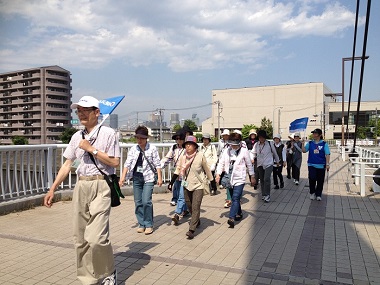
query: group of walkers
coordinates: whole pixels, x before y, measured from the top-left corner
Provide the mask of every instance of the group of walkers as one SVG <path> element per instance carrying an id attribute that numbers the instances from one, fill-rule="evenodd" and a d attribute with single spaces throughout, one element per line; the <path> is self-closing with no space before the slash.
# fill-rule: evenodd
<path id="1" fill-rule="evenodd" d="M 226 190 L 226 201 L 224 207 L 230 208 L 227 221 L 229 228 L 235 228 L 235 221 L 240 221 L 243 217 L 241 201 L 248 174 L 250 184 L 256 189 L 260 184 L 262 200 L 269 204 L 272 185 L 270 180 L 273 174 L 274 189 L 284 188 L 282 169 L 287 167 L 287 178 L 293 178 L 294 184 L 299 185 L 302 152 L 308 152 L 308 164 L 310 195 L 311 200 L 321 200 L 325 173 L 329 168 L 330 151 L 327 143 L 322 140 L 322 130 L 316 129 L 312 132 L 313 140 L 305 144 L 298 133 L 289 137 L 289 141 L 283 144 L 280 135 L 275 135 L 272 143 L 264 130 L 251 130 L 247 141 L 243 140 L 241 131 L 235 130 L 230 133 L 226 128 L 223 132 L 218 147 L 211 143 L 211 135 L 203 133 L 202 142 L 200 146 L 191 130 L 184 128 L 180 130 L 172 137 L 175 142 L 161 160 L 157 148 L 148 142 L 149 132 L 145 126 L 140 126 L 134 131 L 137 144 L 129 149 L 120 178 L 119 186 L 129 179 L 133 180 L 133 190 L 138 233 L 148 235 L 154 233 L 154 221 L 152 197 L 154 185 L 163 185 L 162 168 L 171 165 L 172 178 L 167 188 L 173 193 L 170 204 L 176 207 L 172 219 L 175 226 L 185 217 L 190 216 L 189 229 L 185 234 L 188 239 L 194 239 L 196 230 L 200 225 L 201 202 L 205 194 L 217 195 L 218 188 Z M 109 220 L 111 205 L 111 192 L 109 184 L 110 175 L 115 174 L 115 169 L 120 163 L 120 148 L 114 129 L 97 124 L 100 115 L 99 102 L 95 97 L 85 96 L 70 106 L 75 110 L 84 129 L 74 134 L 63 155 L 66 159 L 44 199 L 44 205 L 50 208 L 53 204 L 55 191 L 66 178 L 75 164 L 78 177 L 73 196 L 75 249 L 77 257 L 77 277 L 84 284 L 117 284 L 117 276 L 109 234 Z"/>

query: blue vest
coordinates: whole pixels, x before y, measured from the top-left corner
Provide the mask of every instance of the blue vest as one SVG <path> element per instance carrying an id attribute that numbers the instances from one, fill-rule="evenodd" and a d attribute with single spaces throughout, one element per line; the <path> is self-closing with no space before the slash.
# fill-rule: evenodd
<path id="1" fill-rule="evenodd" d="M 326 142 L 324 141 L 321 143 L 317 144 L 313 141 L 310 141 L 309 144 L 308 159 L 308 163 L 311 164 L 319 164 L 324 165 L 326 164 L 325 147 Z M 315 153 L 316 148 L 318 151 L 318 153 Z"/>

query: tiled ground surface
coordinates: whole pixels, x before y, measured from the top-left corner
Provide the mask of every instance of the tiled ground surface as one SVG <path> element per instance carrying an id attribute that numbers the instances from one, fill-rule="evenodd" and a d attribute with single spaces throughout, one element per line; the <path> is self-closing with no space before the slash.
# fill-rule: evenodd
<path id="1" fill-rule="evenodd" d="M 323 201 L 309 201 L 306 162 L 301 169 L 301 182 L 298 187 L 285 177 L 285 188 L 272 191 L 272 203 L 263 204 L 259 192 L 247 185 L 242 201 L 245 218 L 232 229 L 227 228 L 228 209 L 223 208 L 225 193 L 203 199 L 201 219 L 202 223 L 193 240 L 187 240 L 184 233 L 189 229 L 185 219 L 177 228 L 170 223 L 174 208 L 169 205 L 170 194 L 154 194 L 155 232 L 148 236 L 136 233 L 133 198 L 128 196 L 119 207 L 112 209 L 111 222 L 111 236 L 119 277 L 119 284 L 314 284 L 380 284 L 380 196 L 370 192 L 363 198 L 357 195 L 358 189 L 349 177 L 347 163 L 340 160 L 337 153 L 333 153 L 329 181 L 325 186 Z M 71 202 L 58 202 L 50 209 L 41 207 L 0 217 L 0 284 L 79 284 L 75 276 L 74 252 L 72 243 Z"/>

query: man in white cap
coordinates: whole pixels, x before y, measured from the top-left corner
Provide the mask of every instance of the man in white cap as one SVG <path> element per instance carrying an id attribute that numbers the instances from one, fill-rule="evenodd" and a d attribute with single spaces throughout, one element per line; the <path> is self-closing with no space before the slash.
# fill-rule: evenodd
<path id="1" fill-rule="evenodd" d="M 74 161 L 78 164 L 77 171 L 77 182 L 73 191 L 74 225 L 74 234 L 77 259 L 77 278 L 84 284 L 117 284 L 117 280 L 112 247 L 109 237 L 109 219 L 111 207 L 111 190 L 101 172 L 110 175 L 115 173 L 115 169 L 120 163 L 120 147 L 114 130 L 108 127 L 98 125 L 98 118 L 100 114 L 99 102 L 96 98 L 89 96 L 84 96 L 76 103 L 71 105 L 71 109 L 75 109 L 81 124 L 85 126 L 85 130 L 76 132 L 72 137 L 63 155 L 66 159 L 44 199 L 44 205 L 49 208 L 53 205 L 54 192 L 70 172 Z M 91 155 L 96 163 L 96 166 L 92 160 Z"/>

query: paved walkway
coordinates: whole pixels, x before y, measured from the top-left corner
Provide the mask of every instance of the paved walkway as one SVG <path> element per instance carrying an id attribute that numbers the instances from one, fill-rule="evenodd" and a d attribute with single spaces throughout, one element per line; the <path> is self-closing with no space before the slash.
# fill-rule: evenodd
<path id="1" fill-rule="evenodd" d="M 113 244 L 120 284 L 329 284 L 380 284 L 380 196 L 370 192 L 363 198 L 358 195 L 359 190 L 348 176 L 347 162 L 341 161 L 337 153 L 333 153 L 329 181 L 326 185 L 322 202 L 309 201 L 306 162 L 302 166 L 300 186 L 296 186 L 290 179 L 285 179 L 285 189 L 273 190 L 271 203 L 264 204 L 258 191 L 246 185 L 243 203 L 244 219 L 231 230 L 227 225 L 228 209 L 223 208 L 225 194 L 205 197 L 202 206 L 201 225 L 193 241 L 184 237 L 188 227 L 186 220 L 177 227 L 172 225 L 170 217 L 175 209 L 169 205 L 171 194 L 154 194 L 155 232 L 148 236 L 136 233 L 133 199 L 129 197 L 122 201 L 122 206 L 112 209 L 111 220 L 111 240 Z M 41 207 L 0 217 L 0 284 L 80 284 L 76 281 L 72 231 L 71 202 L 58 202 L 50 209 Z"/>

